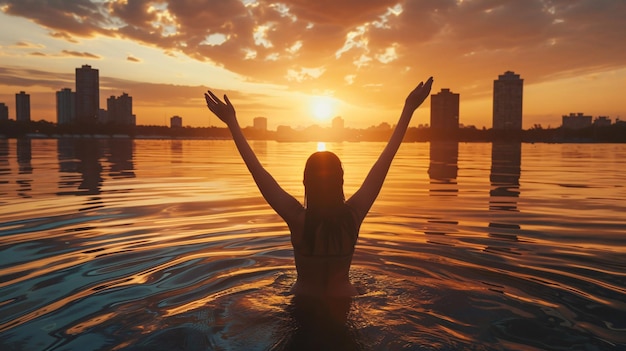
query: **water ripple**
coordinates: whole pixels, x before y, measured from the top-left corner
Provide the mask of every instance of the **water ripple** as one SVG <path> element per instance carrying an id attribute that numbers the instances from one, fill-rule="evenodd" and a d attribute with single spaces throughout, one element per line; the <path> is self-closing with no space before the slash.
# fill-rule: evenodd
<path id="1" fill-rule="evenodd" d="M 297 312 L 298 304 L 288 292 L 296 278 L 288 229 L 260 197 L 231 143 L 202 141 L 125 141 L 115 146 L 102 140 L 96 142 L 48 141 L 20 143 L 20 150 L 30 145 L 34 156 L 29 165 L 9 152 L 0 155 L 0 192 L 2 199 L 0 233 L 0 343 L 9 350 L 292 350 L 322 336 L 303 333 Z M 559 145 L 514 145 L 502 155 L 488 144 L 464 144 L 443 148 L 458 155 L 429 153 L 429 144 L 417 143 L 402 148 L 379 199 L 364 222 L 353 262 L 351 279 L 360 293 L 349 302 L 348 321 L 325 347 L 329 350 L 626 350 L 626 260 L 624 188 L 619 186 L 623 161 L 607 162 L 586 157 L 586 178 L 580 178 L 580 164 Z M 306 158 L 310 144 L 253 144 L 265 164 L 291 192 L 301 197 L 301 160 Z M 345 162 L 347 192 L 354 191 L 380 148 L 378 144 L 330 144 Z M 609 157 L 609 146 L 599 145 L 600 154 Z M 13 140 L 0 147 L 13 151 Z M 626 155 L 626 151 L 618 148 L 612 151 Z"/>

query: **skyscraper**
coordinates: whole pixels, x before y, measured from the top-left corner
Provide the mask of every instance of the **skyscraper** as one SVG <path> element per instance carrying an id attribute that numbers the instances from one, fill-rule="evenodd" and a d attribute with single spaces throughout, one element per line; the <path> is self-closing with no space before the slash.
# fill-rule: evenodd
<path id="1" fill-rule="evenodd" d="M 253 120 L 253 128 L 257 130 L 263 131 L 267 131 L 267 118 L 265 117 L 255 117 Z"/>
<path id="2" fill-rule="evenodd" d="M 460 95 L 456 93 L 452 93 L 450 89 L 444 88 L 439 93 L 431 95 L 430 127 L 434 129 L 458 129 L 459 123 L 459 113 Z"/>
<path id="3" fill-rule="evenodd" d="M 0 103 L 0 121 L 8 121 L 9 117 L 8 116 L 8 106 L 4 103 Z"/>
<path id="4" fill-rule="evenodd" d="M 70 124 L 74 122 L 76 118 L 75 111 L 75 93 L 69 88 L 64 88 L 56 92 L 57 116 L 57 124 Z"/>
<path id="5" fill-rule="evenodd" d="M 26 92 L 22 91 L 18 94 L 16 94 L 16 120 L 24 122 L 30 121 L 30 95 L 25 93 Z"/>
<path id="6" fill-rule="evenodd" d="M 77 123 L 86 124 L 96 123 L 99 110 L 99 71 L 96 69 L 92 69 L 90 65 L 84 65 L 80 68 L 76 68 L 75 81 L 76 79 L 75 108 L 75 115 Z"/>
<path id="7" fill-rule="evenodd" d="M 494 80 L 493 99 L 493 129 L 522 131 L 522 112 L 523 90 L 523 79 L 517 74 L 511 71 L 507 71 L 503 75 L 499 75 L 498 80 Z"/>

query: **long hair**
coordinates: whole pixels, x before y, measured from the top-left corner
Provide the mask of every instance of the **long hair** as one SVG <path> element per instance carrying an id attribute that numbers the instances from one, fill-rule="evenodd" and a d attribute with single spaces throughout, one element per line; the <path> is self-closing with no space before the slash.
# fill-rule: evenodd
<path id="1" fill-rule="evenodd" d="M 323 250 L 325 254 L 343 254 L 348 249 L 352 250 L 356 237 L 357 228 L 350 210 L 346 204 L 343 189 L 343 170 L 340 159 L 333 152 L 323 151 L 312 154 L 307 161 L 304 172 L 305 200 L 306 209 L 304 235 L 305 245 L 305 251 L 309 254 L 316 252 L 316 248 Z"/>
<path id="2" fill-rule="evenodd" d="M 334 153 L 327 151 L 313 153 L 307 160 L 304 171 L 305 203 L 305 208 L 321 211 L 328 210 L 332 210 L 344 203 L 343 182 L 343 170 L 340 159 Z"/>

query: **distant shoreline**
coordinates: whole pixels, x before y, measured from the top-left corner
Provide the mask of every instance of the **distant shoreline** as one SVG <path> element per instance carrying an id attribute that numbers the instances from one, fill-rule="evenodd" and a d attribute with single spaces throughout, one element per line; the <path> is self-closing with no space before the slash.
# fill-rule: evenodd
<path id="1" fill-rule="evenodd" d="M 43 139 L 76 138 L 126 138 L 144 140 L 230 140 L 231 136 L 228 128 L 210 127 L 182 127 L 172 128 L 164 126 L 92 125 L 58 125 L 47 121 L 29 122 L 10 121 L 0 121 L 0 138 L 7 139 L 20 138 Z M 487 129 L 463 128 L 446 130 L 418 127 L 409 127 L 403 142 L 428 142 L 432 141 L 469 142 L 483 142 L 506 141 L 534 143 L 626 143 L 626 122 L 621 122 L 608 126 L 593 126 L 581 129 L 549 128 L 545 129 L 541 127 L 518 131 Z M 391 134 L 391 126 L 373 126 L 366 129 L 357 129 L 347 128 L 337 129 L 314 126 L 299 130 L 284 126 L 275 131 L 256 129 L 252 127 L 243 128 L 244 134 L 251 140 L 273 140 L 279 142 L 371 142 L 387 141 Z"/>

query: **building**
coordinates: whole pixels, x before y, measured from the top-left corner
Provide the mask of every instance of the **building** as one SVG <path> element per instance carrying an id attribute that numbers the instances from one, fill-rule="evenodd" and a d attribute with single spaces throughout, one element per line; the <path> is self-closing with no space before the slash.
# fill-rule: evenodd
<path id="1" fill-rule="evenodd" d="M 98 115 L 97 119 L 99 123 L 106 123 L 108 120 L 108 112 L 106 109 L 100 108 L 99 107 Z"/>
<path id="2" fill-rule="evenodd" d="M 338 117 L 333 118 L 332 123 L 332 129 L 335 130 L 343 130 L 345 127 L 344 119 L 342 117 L 336 116 Z"/>
<path id="3" fill-rule="evenodd" d="M 4 103 L 0 103 L 0 122 L 3 121 L 7 121 L 9 120 L 8 113 L 8 106 Z"/>
<path id="4" fill-rule="evenodd" d="M 64 88 L 56 92 L 57 121 L 58 125 L 65 124 L 69 124 L 74 123 L 76 118 L 75 111 L 75 93 L 69 88 Z"/>
<path id="5" fill-rule="evenodd" d="M 265 117 L 257 117 L 253 119 L 253 128 L 260 131 L 267 131 L 267 118 Z"/>
<path id="6" fill-rule="evenodd" d="M 117 98 L 116 97 L 112 95 L 107 99 L 107 103 L 106 114 L 100 121 L 103 123 L 116 123 L 115 118 L 117 105 L 116 102 Z"/>
<path id="7" fill-rule="evenodd" d="M 582 113 L 570 113 L 569 116 L 562 116 L 562 128 L 569 129 L 581 129 L 592 126 L 592 116 L 586 116 Z"/>
<path id="8" fill-rule="evenodd" d="M 493 129 L 520 131 L 522 130 L 522 114 L 523 92 L 523 79 L 517 74 L 511 71 L 507 71 L 503 75 L 499 75 L 498 79 L 494 80 L 493 97 Z"/>
<path id="9" fill-rule="evenodd" d="M 182 117 L 178 116 L 174 116 L 170 118 L 170 128 L 181 128 L 182 126 Z"/>
<path id="10" fill-rule="evenodd" d="M 459 115 L 460 95 L 456 93 L 452 93 L 450 89 L 444 88 L 439 93 L 431 95 L 430 126 L 433 129 L 458 129 L 459 125 Z"/>
<path id="11" fill-rule="evenodd" d="M 127 94 L 128 93 L 124 93 L 118 97 L 112 96 L 107 99 L 107 118 L 106 122 L 109 123 L 121 125 L 135 125 L 135 117 L 132 112 L 132 97 Z"/>
<path id="12" fill-rule="evenodd" d="M 78 123 L 85 124 L 89 124 L 97 122 L 100 107 L 99 102 L 99 72 L 97 69 L 93 69 L 90 65 L 84 65 L 80 68 L 76 68 L 75 75 L 76 92 L 75 93 L 75 118 Z"/>
<path id="13" fill-rule="evenodd" d="M 610 118 L 606 116 L 599 116 L 593 121 L 593 125 L 599 127 L 604 127 L 611 126 L 611 122 L 612 123 Z"/>
<path id="14" fill-rule="evenodd" d="M 27 122 L 31 120 L 30 111 L 30 95 L 25 93 L 26 92 L 22 91 L 20 93 L 15 95 L 16 101 L 16 121 L 21 122 Z"/>

